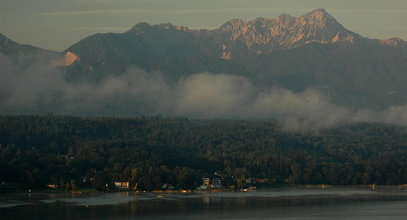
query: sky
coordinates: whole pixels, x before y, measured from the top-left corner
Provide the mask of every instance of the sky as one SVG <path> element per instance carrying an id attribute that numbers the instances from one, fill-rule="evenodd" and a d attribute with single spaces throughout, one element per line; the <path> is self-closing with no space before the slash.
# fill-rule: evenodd
<path id="1" fill-rule="evenodd" d="M 0 32 L 16 42 L 32 45 L 51 50 L 61 51 L 80 40 L 92 34 L 99 33 L 113 32 L 117 33 L 124 32 L 136 24 L 143 21 L 151 24 L 168 23 L 196 28 L 215 28 L 234 18 L 249 20 L 258 17 L 272 18 L 282 14 L 289 14 L 293 16 L 300 16 L 316 8 L 324 8 L 345 27 L 366 37 L 372 38 L 387 39 L 393 37 L 399 37 L 407 41 L 407 0 L 273 0 L 0 0 Z"/>

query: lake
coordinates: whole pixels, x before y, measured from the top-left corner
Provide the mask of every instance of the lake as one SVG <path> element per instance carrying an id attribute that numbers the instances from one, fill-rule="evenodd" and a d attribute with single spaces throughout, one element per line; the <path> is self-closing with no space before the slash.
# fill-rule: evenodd
<path id="1" fill-rule="evenodd" d="M 212 193 L 208 192 L 196 193 L 165 193 L 161 194 L 153 193 L 120 192 L 114 193 L 87 193 L 81 194 L 59 193 L 12 193 L 0 194 L 0 215 L 2 220 L 11 219 L 85 219 L 89 220 L 98 219 L 116 220 L 131 219 L 268 219 L 407 219 L 407 190 L 397 187 L 379 187 L 374 191 L 366 187 L 353 188 L 335 187 L 322 189 L 318 188 L 302 188 L 287 187 L 267 190 L 259 190 L 255 192 L 220 192 Z"/>

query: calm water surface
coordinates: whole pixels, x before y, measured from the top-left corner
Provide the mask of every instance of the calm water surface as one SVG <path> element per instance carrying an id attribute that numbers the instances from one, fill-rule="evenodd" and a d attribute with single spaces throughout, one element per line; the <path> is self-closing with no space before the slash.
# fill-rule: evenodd
<path id="1" fill-rule="evenodd" d="M 284 188 L 264 191 L 250 192 L 192 193 L 185 194 L 177 193 L 164 193 L 162 198 L 158 198 L 156 193 L 94 193 L 77 195 L 60 193 L 42 193 L 0 194 L 0 216 L 1 220 L 14 219 L 85 219 L 89 220 L 98 219 L 118 220 L 129 219 L 407 219 L 407 191 L 399 188 L 384 188 L 372 191 L 367 188 L 352 189 L 348 188 L 308 189 L 310 188 Z"/>

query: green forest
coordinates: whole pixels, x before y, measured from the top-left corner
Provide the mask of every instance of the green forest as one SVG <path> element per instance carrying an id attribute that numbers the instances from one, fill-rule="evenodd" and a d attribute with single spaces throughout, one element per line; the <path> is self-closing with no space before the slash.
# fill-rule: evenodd
<path id="1" fill-rule="evenodd" d="M 407 131 L 405 127 L 393 125 L 358 123 L 310 133 L 294 133 L 282 131 L 276 121 L 236 120 L 200 120 L 184 118 L 141 117 L 137 118 L 86 118 L 48 115 L 46 116 L 0 116 L 0 182 L 18 184 L 27 187 L 44 187 L 49 184 L 54 184 L 67 189 L 75 185 L 93 187 L 98 190 L 106 190 L 106 184 L 110 185 L 115 181 L 129 181 L 131 186 L 136 186 L 141 190 L 161 190 L 163 185 L 171 185 L 178 189 L 193 189 L 202 184 L 203 175 L 216 173 L 222 177 L 222 182 L 225 186 L 245 187 L 247 177 L 266 179 L 269 185 L 312 184 L 347 185 L 370 184 L 395 185 L 407 183 Z"/>

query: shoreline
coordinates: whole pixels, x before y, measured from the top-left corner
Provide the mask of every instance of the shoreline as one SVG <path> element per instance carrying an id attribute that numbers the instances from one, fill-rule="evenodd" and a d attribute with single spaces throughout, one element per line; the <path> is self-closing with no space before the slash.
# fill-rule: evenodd
<path id="1" fill-rule="evenodd" d="M 374 185 L 376 184 L 368 185 L 334 185 L 314 184 L 316 185 L 308 184 L 303 185 L 279 185 L 267 187 L 261 187 L 249 190 L 246 188 L 235 190 L 227 188 L 221 189 L 195 190 L 186 190 L 182 189 L 178 190 L 153 190 L 149 191 L 137 190 L 120 190 L 98 191 L 95 189 L 89 188 L 79 189 L 76 191 L 68 191 L 57 189 L 46 189 L 36 188 L 29 190 L 20 188 L 11 190 L 0 190 L 0 194 L 15 193 L 26 193 L 30 194 L 39 193 L 56 193 L 61 194 L 65 193 L 70 194 L 78 194 L 99 193 L 101 194 L 106 193 L 117 193 L 122 192 L 145 193 L 168 194 L 179 194 L 202 193 L 208 193 L 231 192 L 240 192 L 244 193 L 247 192 L 266 191 L 282 189 L 318 189 L 322 190 L 345 189 L 362 189 L 375 191 L 390 190 L 407 190 L 407 184 L 397 185 Z"/>

